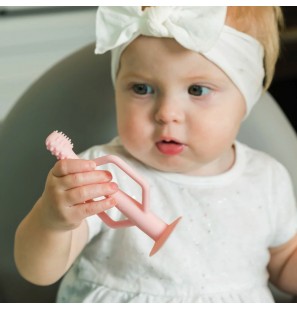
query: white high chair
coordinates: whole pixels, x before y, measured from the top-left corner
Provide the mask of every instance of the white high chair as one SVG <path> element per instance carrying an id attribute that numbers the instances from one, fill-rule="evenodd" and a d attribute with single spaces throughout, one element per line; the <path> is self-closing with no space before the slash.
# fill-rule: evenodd
<path id="1" fill-rule="evenodd" d="M 284 113 L 274 99 L 269 93 L 265 93 L 260 99 L 259 101 L 252 110 L 249 116 L 242 126 L 238 136 L 238 140 L 242 141 L 250 146 L 263 151 L 271 155 L 285 165 L 291 176 L 295 192 L 297 198 L 297 138 L 296 133 Z"/>
<path id="2" fill-rule="evenodd" d="M 56 159 L 46 151 L 44 144 L 45 137 L 51 132 L 56 129 L 62 130 L 73 139 L 75 150 L 78 153 L 89 146 L 106 142 L 116 135 L 116 125 L 114 109 L 113 89 L 110 79 L 110 55 L 94 56 L 94 45 L 89 45 L 63 60 L 46 73 L 29 88 L 19 100 L 0 128 L 0 188 L 1 206 L 0 229 L 0 302 L 54 302 L 58 284 L 47 287 L 38 287 L 28 283 L 19 276 L 16 270 L 13 259 L 13 243 L 15 230 L 20 221 L 29 211 L 42 192 L 46 176 Z M 239 136 L 240 140 L 254 147 L 265 151 L 273 155 L 287 167 L 290 172 L 297 192 L 297 139 L 294 131 L 284 115 L 270 95 L 266 93 L 255 107 L 250 116 L 244 124 Z M 287 296 L 278 294 L 276 298 L 291 300 Z"/>

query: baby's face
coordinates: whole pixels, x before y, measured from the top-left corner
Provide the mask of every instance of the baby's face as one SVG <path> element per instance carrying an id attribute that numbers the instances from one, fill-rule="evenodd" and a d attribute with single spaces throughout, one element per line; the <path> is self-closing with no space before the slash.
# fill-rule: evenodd
<path id="1" fill-rule="evenodd" d="M 234 162 L 233 142 L 236 136 L 245 113 L 245 104 L 242 94 L 221 69 L 199 54 L 184 48 L 172 39 L 145 37 L 139 37 L 126 48 L 121 57 L 120 67 L 116 82 L 116 103 L 119 135 L 127 151 L 137 159 L 158 170 L 193 175 L 216 175 L 228 170 Z"/>

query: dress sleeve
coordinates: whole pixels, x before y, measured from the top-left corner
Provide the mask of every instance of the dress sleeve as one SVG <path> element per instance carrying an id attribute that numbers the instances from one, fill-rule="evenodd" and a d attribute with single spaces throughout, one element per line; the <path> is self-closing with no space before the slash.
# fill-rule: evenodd
<path id="1" fill-rule="evenodd" d="M 271 204 L 272 208 L 272 224 L 274 227 L 270 246 L 275 247 L 279 246 L 285 243 L 291 239 L 295 235 L 297 231 L 297 212 L 296 201 L 293 188 L 291 179 L 288 172 L 281 164 L 278 163 L 272 173 L 272 196 Z"/>

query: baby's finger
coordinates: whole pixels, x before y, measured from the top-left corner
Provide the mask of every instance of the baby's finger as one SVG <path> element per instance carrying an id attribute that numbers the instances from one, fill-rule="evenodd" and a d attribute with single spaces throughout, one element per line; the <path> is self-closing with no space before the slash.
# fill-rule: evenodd
<path id="1" fill-rule="evenodd" d="M 66 190 L 86 185 L 91 184 L 97 184 L 110 182 L 112 180 L 112 176 L 110 172 L 101 170 L 95 170 L 87 172 L 70 174 L 62 178 L 62 185 L 64 188 Z"/>
<path id="2" fill-rule="evenodd" d="M 75 208 L 78 213 L 80 218 L 85 218 L 89 216 L 97 214 L 107 210 L 115 206 L 116 204 L 116 200 L 112 197 L 108 197 L 98 201 L 89 201 L 85 203 L 74 206 L 71 208 Z"/>
<path id="3" fill-rule="evenodd" d="M 76 159 L 65 159 L 63 160 L 59 160 L 54 166 L 52 170 L 52 174 L 56 177 L 61 177 L 65 176 L 69 174 L 84 172 L 95 170 L 96 166 L 95 162 L 90 160 Z"/>
<path id="4" fill-rule="evenodd" d="M 96 184 L 92 184 L 75 188 L 66 191 L 65 193 L 65 197 L 67 204 L 72 206 L 75 205 L 80 204 L 85 202 L 99 197 L 111 195 L 115 193 L 118 189 L 118 187 L 116 183 L 111 182 L 107 182 L 107 183 Z"/>

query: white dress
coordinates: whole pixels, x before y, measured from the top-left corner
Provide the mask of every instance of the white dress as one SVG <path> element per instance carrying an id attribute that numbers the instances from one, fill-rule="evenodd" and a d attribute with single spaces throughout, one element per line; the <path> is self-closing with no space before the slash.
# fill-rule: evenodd
<path id="1" fill-rule="evenodd" d="M 88 219 L 91 240 L 63 279 L 57 298 L 57 302 L 274 302 L 267 285 L 268 275 L 266 268 L 269 261 L 269 247 L 279 246 L 292 238 L 297 230 L 297 214 L 294 196 L 290 179 L 284 167 L 269 156 L 261 152 L 253 150 L 236 141 L 236 162 L 232 169 L 218 176 L 200 177 L 160 172 L 152 169 L 131 158 L 125 151 L 117 138 L 107 145 L 93 147 L 83 154 L 83 158 L 94 158 L 107 154 L 114 154 L 120 156 L 141 175 L 150 185 L 150 210 L 168 224 L 181 215 L 182 219 L 168 240 L 158 253 L 149 258 L 149 253 L 154 243 L 153 240 L 136 227 L 114 229 L 107 227 L 96 215 Z M 108 167 L 122 190 L 141 201 L 141 190 L 126 176 L 111 163 Z M 114 207 L 110 216 L 117 220 L 123 217 Z"/>

